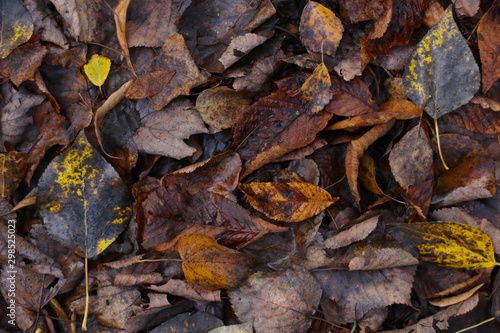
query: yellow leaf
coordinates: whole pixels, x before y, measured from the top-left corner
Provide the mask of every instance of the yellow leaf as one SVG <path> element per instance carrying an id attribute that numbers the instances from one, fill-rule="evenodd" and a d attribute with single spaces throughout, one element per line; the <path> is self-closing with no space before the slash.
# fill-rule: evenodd
<path id="1" fill-rule="evenodd" d="M 312 74 L 301 87 L 301 96 L 306 105 L 306 108 L 313 114 L 315 114 L 323 109 L 330 101 L 332 97 L 332 93 L 330 90 L 331 85 L 332 85 L 330 76 L 326 67 L 323 62 L 317 66 Z"/>
<path id="2" fill-rule="evenodd" d="M 305 182 L 287 182 L 283 183 L 273 182 L 239 184 L 239 188 L 245 193 L 253 207 L 257 210 L 263 213 L 268 217 L 275 220 L 289 222 L 298 222 L 319 214 L 336 201 L 338 198 L 332 199 L 329 193 L 325 190 L 312 184 Z"/>
<path id="3" fill-rule="evenodd" d="M 420 255 L 424 257 L 429 261 L 438 265 L 452 268 L 473 270 L 495 266 L 494 249 L 490 238 L 484 233 L 478 229 L 467 225 L 456 223 L 447 222 L 445 223 L 436 222 L 432 223 L 397 224 L 397 227 L 404 232 L 417 247 Z"/>
<path id="4" fill-rule="evenodd" d="M 108 75 L 110 70 L 111 62 L 108 58 L 100 55 L 94 54 L 87 64 L 84 65 L 84 70 L 87 76 L 94 85 L 101 87 L 105 81 Z"/>
<path id="5" fill-rule="evenodd" d="M 235 286 L 240 280 L 250 269 L 252 265 L 251 260 L 242 253 L 220 246 L 213 237 L 195 234 L 180 237 L 176 245 L 177 249 L 183 261 L 182 268 L 188 284 L 194 289 L 199 292 L 221 289 L 229 289 Z"/>

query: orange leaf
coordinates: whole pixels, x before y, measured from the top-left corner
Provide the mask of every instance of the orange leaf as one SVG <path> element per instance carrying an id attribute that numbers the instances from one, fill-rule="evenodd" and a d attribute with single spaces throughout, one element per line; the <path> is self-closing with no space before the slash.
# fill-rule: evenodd
<path id="1" fill-rule="evenodd" d="M 229 289 L 235 286 L 245 274 L 249 271 L 252 266 L 251 260 L 243 253 L 220 246 L 213 237 L 193 234 L 181 237 L 176 244 L 178 252 L 183 260 L 182 268 L 188 284 L 194 289 L 199 292 L 221 289 Z"/>
<path id="2" fill-rule="evenodd" d="M 307 110 L 314 114 L 322 110 L 330 101 L 332 97 L 332 93 L 330 89 L 332 84 L 328 70 L 324 64 L 322 63 L 316 67 L 313 73 L 306 81 L 301 88 L 301 96 L 306 105 Z"/>
<path id="3" fill-rule="evenodd" d="M 269 182 L 259 183 L 239 184 L 239 188 L 246 194 L 252 206 L 257 210 L 263 213 L 268 217 L 275 220 L 289 222 L 299 222 L 320 213 L 336 201 L 338 198 L 332 199 L 329 193 L 322 188 L 306 182 L 289 182 L 283 183 Z"/>

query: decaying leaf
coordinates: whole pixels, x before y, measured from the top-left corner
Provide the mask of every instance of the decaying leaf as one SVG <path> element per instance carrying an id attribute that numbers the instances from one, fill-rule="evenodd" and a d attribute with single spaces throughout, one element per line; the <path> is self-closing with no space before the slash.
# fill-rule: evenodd
<path id="1" fill-rule="evenodd" d="M 499 58 L 500 52 L 500 23 L 499 4 L 496 0 L 484 15 L 481 20 L 477 29 L 478 39 L 478 44 L 481 57 L 482 71 L 482 90 L 484 94 L 490 89 L 494 82 L 500 78 L 500 62 Z"/>
<path id="2" fill-rule="evenodd" d="M 375 169 L 375 165 L 373 160 L 369 155 L 365 155 L 360 159 L 359 174 L 358 179 L 363 186 L 368 190 L 373 193 L 380 195 L 384 195 L 384 192 L 380 188 L 377 182 L 376 178 Z"/>
<path id="3" fill-rule="evenodd" d="M 433 223 L 397 224 L 398 229 L 402 230 L 417 247 L 420 255 L 426 260 L 441 266 L 456 268 L 464 268 L 470 270 L 474 270 L 487 267 L 492 267 L 496 265 L 493 246 L 491 241 L 487 235 L 478 229 L 464 224 L 447 222 L 440 223 L 436 222 Z"/>
<path id="4" fill-rule="evenodd" d="M 234 310 L 239 319 L 244 322 L 254 320 L 254 328 L 257 333 L 262 332 L 306 332 L 311 323 L 310 315 L 317 309 L 321 295 L 321 289 L 318 283 L 309 272 L 301 269 L 292 268 L 281 272 L 259 272 L 251 275 L 243 285 L 234 291 L 229 292 L 230 299 Z"/>
<path id="5" fill-rule="evenodd" d="M 143 75 L 134 81 L 130 87 L 126 92 L 125 97 L 131 99 L 139 99 L 151 97 L 157 94 L 164 89 L 166 85 L 170 82 L 175 73 L 174 69 L 170 71 L 161 71 L 149 72 Z"/>
<path id="6" fill-rule="evenodd" d="M 417 125 L 406 133 L 404 137 L 394 146 L 389 156 L 389 161 L 393 175 L 398 182 L 404 189 L 408 189 L 411 185 L 415 186 L 421 183 L 427 176 L 427 171 L 433 163 L 433 152 L 425 133 L 419 125 Z"/>
<path id="7" fill-rule="evenodd" d="M 473 55 L 461 33 L 453 19 L 452 7 L 450 6 L 438 24 L 434 26 L 418 44 L 406 66 L 403 79 L 403 83 L 407 96 L 417 105 L 423 107 L 425 104 L 425 111 L 434 118 L 438 118 L 470 101 L 480 85 L 480 72 Z"/>
<path id="8" fill-rule="evenodd" d="M 197 97 L 195 109 L 199 112 L 204 122 L 217 130 L 220 130 L 233 127 L 241 114 L 249 105 L 251 101 L 244 92 L 239 92 L 227 87 L 216 87 L 214 88 L 205 90 Z"/>
<path id="9" fill-rule="evenodd" d="M 317 66 L 312 74 L 301 87 L 301 96 L 302 100 L 306 103 L 306 107 L 308 111 L 314 114 L 322 110 L 330 101 L 332 97 L 332 93 L 330 89 L 331 85 L 331 81 L 330 76 L 326 67 L 324 63 Z"/>
<path id="10" fill-rule="evenodd" d="M 196 234 L 182 236 L 177 242 L 176 248 L 183 260 L 182 266 L 184 274 L 189 285 L 199 292 L 203 292 L 221 289 L 231 289 L 235 287 L 246 274 L 248 274 L 252 266 L 252 262 L 247 256 L 242 253 L 220 246 L 213 237 Z"/>
<path id="11" fill-rule="evenodd" d="M 305 182 L 286 182 L 282 183 L 276 182 L 268 182 L 264 183 L 254 183 L 244 184 L 240 183 L 239 187 L 246 195 L 253 207 L 263 213 L 268 217 L 275 220 L 289 222 L 299 222 L 320 213 L 336 201 L 332 199 L 329 193 L 321 188 L 312 184 Z"/>
<path id="12" fill-rule="evenodd" d="M 380 215 L 376 215 L 360 223 L 356 224 L 350 228 L 346 230 L 342 231 L 336 235 L 325 240 L 325 248 L 330 249 L 335 249 L 343 247 L 348 245 L 354 242 L 359 241 L 367 237 L 370 233 L 374 231 L 377 226 Z"/>
<path id="13" fill-rule="evenodd" d="M 342 38 L 342 34 L 344 29 L 341 21 L 331 10 L 322 5 L 317 2 L 311 1 L 306 6 L 302 14 L 300 28 L 300 36 L 301 40 L 309 52 L 324 53 L 330 56 L 334 56 L 337 48 Z"/>
<path id="14" fill-rule="evenodd" d="M 129 191 L 116 172 L 88 142 L 82 131 L 72 147 L 54 159 L 41 177 L 38 187 L 37 203 L 47 231 L 53 238 L 83 257 L 92 258 L 106 249 L 126 227 L 132 215 L 132 205 Z"/>
<path id="15" fill-rule="evenodd" d="M 15 151 L 11 151 L 6 154 L 0 154 L 0 198 L 5 198 L 9 201 L 13 193 L 16 189 L 24 177 L 27 170 L 27 167 L 25 159 L 23 155 Z"/>
<path id="16" fill-rule="evenodd" d="M 33 33 L 33 22 L 30 14 L 21 0 L 6 0 L 1 3 L 0 8 L 2 15 L 2 19 L 0 23 L 0 28 L 2 32 L 0 36 L 0 58 L 4 58 L 9 55 L 10 52 L 18 46 L 28 41 Z"/>

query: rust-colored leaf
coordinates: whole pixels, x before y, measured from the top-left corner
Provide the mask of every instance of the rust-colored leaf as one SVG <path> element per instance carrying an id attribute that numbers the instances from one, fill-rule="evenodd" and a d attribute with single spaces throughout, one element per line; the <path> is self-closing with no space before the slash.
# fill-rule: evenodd
<path id="1" fill-rule="evenodd" d="M 47 49 L 39 43 L 26 43 L 13 50 L 11 54 L 4 59 L 0 59 L 0 76 L 7 77 L 17 86 L 27 80 L 32 80 L 45 55 L 49 52 Z"/>
<path id="2" fill-rule="evenodd" d="M 334 56 L 341 39 L 344 28 L 341 21 L 331 10 L 316 2 L 312 1 L 306 5 L 302 14 L 300 28 L 300 37 L 302 42 L 309 52 L 324 53 L 330 56 Z"/>
<path id="3" fill-rule="evenodd" d="M 486 134 L 496 134 L 500 133 L 500 112 L 492 110 L 491 108 L 484 107 L 480 104 L 476 104 L 471 101 L 467 104 L 452 112 L 445 115 L 446 119 L 451 122 L 470 131 Z"/>
<path id="4" fill-rule="evenodd" d="M 125 97 L 131 99 L 139 99 L 151 97 L 157 94 L 164 89 L 166 85 L 170 82 L 172 78 L 175 74 L 175 69 L 170 71 L 159 71 L 149 72 L 143 75 L 134 81 L 130 87 L 126 92 Z"/>
<path id="5" fill-rule="evenodd" d="M 201 233 L 211 236 L 220 237 L 223 245 L 243 246 L 260 232 L 271 231 L 282 231 L 287 229 L 274 226 L 252 215 L 246 210 L 237 204 L 234 196 L 231 192 L 236 188 L 241 162 L 237 154 L 226 153 L 216 156 L 190 173 L 183 172 L 167 174 L 163 179 L 163 185 L 152 189 L 142 204 L 146 220 L 144 226 L 139 226 L 143 231 L 142 246 L 147 249 L 152 249 L 158 252 L 168 252 L 172 251 L 176 242 L 180 236 Z"/>
<path id="6" fill-rule="evenodd" d="M 331 102 L 327 105 L 326 109 L 337 115 L 350 117 L 372 112 L 378 111 L 378 107 L 372 99 L 370 91 L 364 82 L 359 79 L 356 79 L 346 82 L 336 74 L 331 75 L 333 96 Z"/>
<path id="7" fill-rule="evenodd" d="M 351 142 L 348 147 L 345 162 L 347 179 L 353 195 L 356 202 L 359 202 L 361 198 L 359 192 L 358 186 L 359 162 L 364 153 L 369 146 L 379 138 L 386 134 L 391 129 L 395 122 L 395 120 L 390 120 L 389 122 L 375 126 L 360 138 Z"/>
<path id="8" fill-rule="evenodd" d="M 304 103 L 299 99 L 300 91 L 300 86 L 297 81 L 305 81 L 308 76 L 304 73 L 300 73 L 295 76 L 277 82 L 279 90 L 269 96 L 262 98 L 242 113 L 235 127 L 233 147 L 238 151 L 243 162 L 243 171 L 241 177 L 245 177 L 265 164 L 291 151 L 305 146 L 314 141 L 316 134 L 325 127 L 332 114 L 324 110 L 315 114 L 308 113 Z"/>
<path id="9" fill-rule="evenodd" d="M 221 289 L 231 289 L 248 273 L 252 266 L 252 262 L 247 256 L 242 253 L 220 246 L 213 237 L 196 234 L 183 236 L 177 241 L 176 248 L 183 260 L 182 268 L 188 284 L 194 289 L 199 292 L 203 292 Z"/>
<path id="10" fill-rule="evenodd" d="M 478 43 L 481 58 L 482 70 L 482 90 L 484 94 L 490 89 L 494 82 L 500 78 L 500 21 L 499 4 L 496 0 L 482 18 L 477 29 Z"/>
<path id="11" fill-rule="evenodd" d="M 268 217 L 275 220 L 289 222 L 299 222 L 320 213 L 337 200 L 332 199 L 328 192 L 315 185 L 305 182 L 287 182 L 283 183 L 273 182 L 259 183 L 239 184 L 239 188 L 246 194 L 250 202 L 254 208 L 263 213 Z"/>

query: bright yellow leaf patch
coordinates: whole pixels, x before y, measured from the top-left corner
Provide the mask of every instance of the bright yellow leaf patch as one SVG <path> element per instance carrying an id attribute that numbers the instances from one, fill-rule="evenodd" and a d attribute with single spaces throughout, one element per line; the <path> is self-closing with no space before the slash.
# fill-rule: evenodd
<path id="1" fill-rule="evenodd" d="M 84 70 L 87 76 L 92 83 L 97 86 L 101 87 L 105 81 L 109 73 L 111 64 L 111 60 L 104 56 L 96 54 L 92 56 L 92 57 L 87 64 L 84 65 Z"/>

